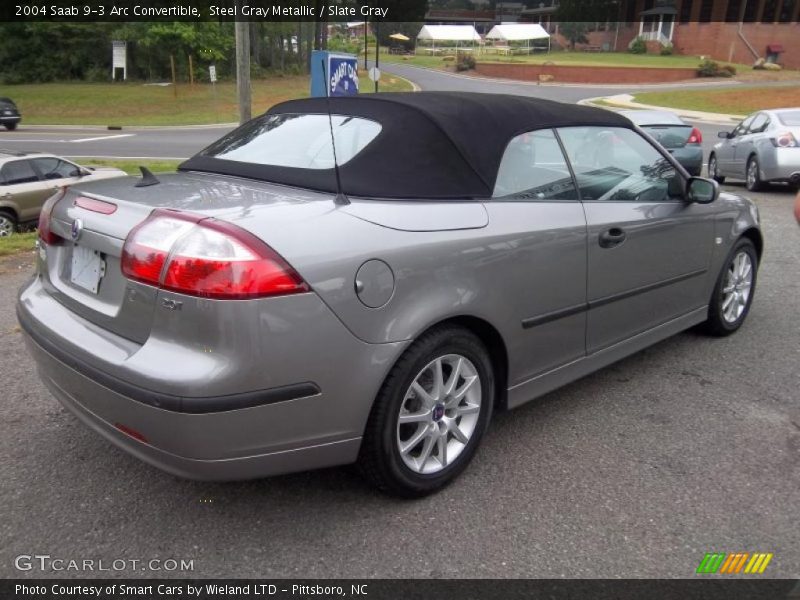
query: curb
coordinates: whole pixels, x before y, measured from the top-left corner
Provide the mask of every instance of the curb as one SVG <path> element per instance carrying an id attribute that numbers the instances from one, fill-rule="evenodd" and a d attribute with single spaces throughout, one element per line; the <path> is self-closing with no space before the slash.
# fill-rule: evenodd
<path id="1" fill-rule="evenodd" d="M 580 100 L 578 104 L 610 109 L 626 109 L 655 110 L 675 113 L 680 117 L 688 120 L 714 124 L 728 125 L 740 122 L 747 115 L 739 115 L 687 110 L 633 102 L 634 95 L 628 94 L 620 94 L 618 95 L 597 97 Z"/>

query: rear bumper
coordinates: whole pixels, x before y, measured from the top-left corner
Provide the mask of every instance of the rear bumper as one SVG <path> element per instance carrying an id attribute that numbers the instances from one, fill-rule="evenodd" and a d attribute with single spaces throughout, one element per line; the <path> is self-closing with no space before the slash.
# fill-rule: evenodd
<path id="1" fill-rule="evenodd" d="M 203 431 L 223 430 L 234 436 L 249 420 L 270 419 L 270 410 L 265 408 L 233 411 L 209 416 L 172 413 L 144 405 L 106 389 L 55 359 L 29 338 L 27 338 L 29 350 L 36 360 L 44 383 L 55 397 L 83 423 L 118 447 L 141 460 L 176 476 L 199 480 L 219 481 L 247 479 L 351 463 L 357 459 L 361 438 L 356 438 L 259 454 L 216 459 L 191 458 L 173 453 L 136 439 L 124 433 L 102 416 L 114 414 L 127 423 L 150 422 L 157 420 L 175 436 L 182 439 L 188 436 L 206 437 Z"/>
<path id="2" fill-rule="evenodd" d="M 775 148 L 768 152 L 760 161 L 761 174 L 764 181 L 791 181 L 794 175 L 795 183 L 800 176 L 800 148 Z"/>
<path id="3" fill-rule="evenodd" d="M 296 302 L 293 311 L 299 311 L 314 331 L 335 337 L 322 344 L 320 339 L 291 348 L 279 339 L 266 339 L 262 350 L 250 353 L 264 373 L 263 384 L 254 392 L 234 388 L 235 377 L 227 379 L 230 392 L 216 395 L 177 394 L 165 384 L 161 387 L 149 379 L 146 388 L 130 376 L 122 377 L 103 361 L 101 338 L 106 343 L 114 336 L 77 317 L 43 291 L 38 277 L 21 291 L 17 311 L 27 344 L 45 384 L 59 401 L 82 421 L 117 446 L 148 463 L 175 475 L 199 480 L 232 480 L 253 478 L 350 463 L 356 460 L 363 428 L 377 390 L 391 365 L 403 345 L 392 344 L 368 345 L 354 338 L 328 310 L 303 313 L 302 306 L 322 302 L 312 294 Z M 308 377 L 300 380 L 284 366 L 283 373 L 269 372 L 270 354 L 297 351 L 296 362 L 305 366 Z M 174 372 L 194 372 L 190 364 L 182 364 L 184 348 L 176 346 L 171 360 L 168 349 L 159 341 L 156 359 L 167 362 Z M 220 386 L 203 380 L 198 391 L 219 392 Z M 272 317 L 279 318 L 284 303 L 280 300 L 264 306 L 274 306 Z M 131 355 L 147 361 L 148 343 Z M 80 339 L 81 350 L 69 346 L 69 339 Z M 241 376 L 251 365 L 244 364 L 237 370 Z M 352 377 L 359 364 L 364 366 L 358 377 Z"/>
<path id="4" fill-rule="evenodd" d="M 12 123 L 19 123 L 21 120 L 21 116 L 17 115 L 0 115 L 0 124 Z"/>

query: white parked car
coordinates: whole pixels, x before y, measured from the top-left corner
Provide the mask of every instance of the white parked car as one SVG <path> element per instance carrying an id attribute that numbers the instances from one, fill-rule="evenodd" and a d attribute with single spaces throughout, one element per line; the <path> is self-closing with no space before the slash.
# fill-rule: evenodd
<path id="1" fill-rule="evenodd" d="M 715 145 L 709 156 L 708 167 L 709 176 L 722 184 L 727 177 L 745 180 L 747 189 L 751 191 L 758 191 L 765 184 L 775 182 L 787 182 L 800 188 L 800 108 L 787 108 L 760 111 L 748 116 L 731 132 L 721 132 L 717 135 L 724 140 Z"/>

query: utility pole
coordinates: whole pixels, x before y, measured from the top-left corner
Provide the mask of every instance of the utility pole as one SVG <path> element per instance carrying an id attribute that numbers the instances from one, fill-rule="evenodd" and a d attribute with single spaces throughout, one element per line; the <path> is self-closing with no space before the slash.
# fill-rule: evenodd
<path id="1" fill-rule="evenodd" d="M 235 30 L 236 64 L 237 90 L 237 95 L 239 107 L 239 123 L 243 124 L 251 119 L 251 93 L 250 70 L 250 30 L 249 23 L 245 21 L 235 21 Z M 237 0 L 237 5 L 241 8 L 241 0 Z"/>

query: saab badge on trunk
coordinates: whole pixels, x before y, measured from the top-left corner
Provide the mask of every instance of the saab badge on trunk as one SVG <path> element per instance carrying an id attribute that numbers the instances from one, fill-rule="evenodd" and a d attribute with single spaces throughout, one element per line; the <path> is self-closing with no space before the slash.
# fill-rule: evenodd
<path id="1" fill-rule="evenodd" d="M 72 224 L 71 229 L 71 237 L 72 241 L 77 241 L 81 235 L 83 228 L 83 224 L 81 219 L 75 219 Z"/>

